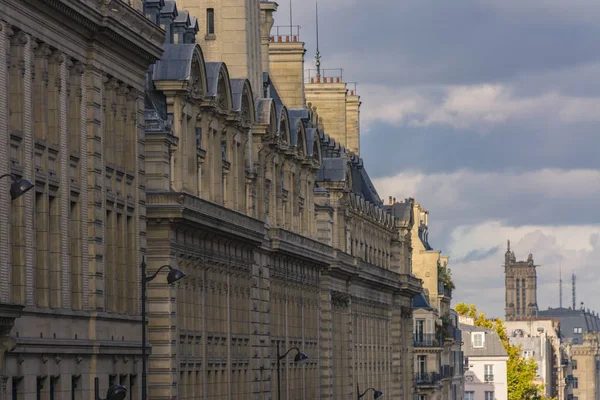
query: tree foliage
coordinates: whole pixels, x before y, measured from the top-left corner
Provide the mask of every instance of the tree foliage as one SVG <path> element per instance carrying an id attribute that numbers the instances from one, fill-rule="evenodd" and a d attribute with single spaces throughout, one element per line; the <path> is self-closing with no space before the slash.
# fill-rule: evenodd
<path id="1" fill-rule="evenodd" d="M 521 348 L 510 344 L 505 325 L 501 319 L 488 319 L 483 312 L 478 312 L 475 305 L 468 305 L 462 302 L 455 305 L 455 309 L 459 315 L 468 317 L 474 319 L 474 325 L 480 327 L 495 330 L 497 333 L 508 354 L 507 367 L 508 400 L 542 400 L 547 399 L 542 395 L 543 385 L 537 385 L 535 382 L 537 366 L 533 358 L 523 358 L 521 354 Z"/>

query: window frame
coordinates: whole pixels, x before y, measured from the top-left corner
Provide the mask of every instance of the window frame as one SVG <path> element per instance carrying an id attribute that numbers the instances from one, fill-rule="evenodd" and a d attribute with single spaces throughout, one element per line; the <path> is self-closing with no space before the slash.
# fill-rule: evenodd
<path id="1" fill-rule="evenodd" d="M 209 36 L 214 36 L 215 34 L 215 12 L 214 8 L 207 8 L 206 11 L 206 35 Z"/>
<path id="2" fill-rule="evenodd" d="M 484 332 L 472 332 L 471 343 L 473 348 L 484 348 L 485 337 Z M 479 338 L 477 337 L 481 338 L 481 342 L 480 345 L 477 345 L 476 338 Z"/>

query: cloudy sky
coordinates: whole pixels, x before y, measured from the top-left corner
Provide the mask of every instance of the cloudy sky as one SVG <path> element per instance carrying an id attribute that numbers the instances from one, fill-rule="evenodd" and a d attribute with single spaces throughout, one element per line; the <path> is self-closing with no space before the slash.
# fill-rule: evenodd
<path id="1" fill-rule="evenodd" d="M 344 80 L 358 82 L 362 103 L 362 125 L 361 154 L 381 196 L 414 197 L 430 211 L 431 244 L 449 255 L 457 287 L 455 301 L 473 302 L 493 316 L 504 316 L 504 281 L 502 264 L 508 238 L 518 260 L 532 253 L 538 267 L 538 303 L 541 309 L 559 306 L 559 261 L 563 271 L 565 305 L 571 302 L 570 272 L 577 273 L 577 301 L 600 312 L 600 297 L 596 294 L 600 278 L 600 60 L 599 38 L 600 2 L 589 0 L 428 0 L 319 0 L 320 42 L 323 68 L 344 68 Z M 302 25 L 301 38 L 307 44 L 306 66 L 310 69 L 315 49 L 314 1 L 293 0 L 294 24 Z M 289 1 L 281 0 L 276 25 L 289 24 Z"/>

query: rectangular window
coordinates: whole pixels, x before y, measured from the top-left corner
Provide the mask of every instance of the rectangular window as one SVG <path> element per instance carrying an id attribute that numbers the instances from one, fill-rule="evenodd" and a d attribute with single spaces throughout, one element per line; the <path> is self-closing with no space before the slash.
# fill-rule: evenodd
<path id="1" fill-rule="evenodd" d="M 427 356 L 423 355 L 418 355 L 418 363 L 417 367 L 418 369 L 418 373 L 421 375 L 423 375 L 427 373 Z"/>
<path id="2" fill-rule="evenodd" d="M 483 335 L 485 335 L 481 332 L 474 332 L 472 335 L 472 346 L 475 348 L 482 348 L 484 347 L 483 342 Z"/>
<path id="3" fill-rule="evenodd" d="M 36 382 L 36 398 L 37 400 L 41 400 L 42 398 L 42 390 L 44 386 L 44 382 L 45 378 L 41 377 L 37 377 Z"/>
<path id="4" fill-rule="evenodd" d="M 79 384 L 79 377 L 77 376 L 72 376 L 71 379 L 72 383 L 71 384 L 71 400 L 76 400 L 79 398 L 78 395 L 78 391 L 77 391 Z"/>
<path id="5" fill-rule="evenodd" d="M 523 358 L 529 358 L 534 356 L 534 351 L 532 350 L 526 350 L 524 351 L 523 352 Z"/>
<path id="6" fill-rule="evenodd" d="M 221 140 L 221 147 L 222 161 L 227 161 L 227 143 L 224 139 L 222 142 Z"/>
<path id="7" fill-rule="evenodd" d="M 55 400 L 55 392 L 56 388 L 58 385 L 58 380 L 59 378 L 54 377 L 50 377 L 49 398 L 49 400 Z"/>
<path id="8" fill-rule="evenodd" d="M 465 394 L 465 400 L 474 400 L 474 391 L 466 391 Z"/>
<path id="9" fill-rule="evenodd" d="M 526 295 L 526 283 L 525 279 L 522 279 L 522 288 L 521 286 L 522 294 L 522 314 L 525 315 L 526 315 L 526 306 L 527 302 Z"/>
<path id="10" fill-rule="evenodd" d="M 416 343 L 422 343 L 424 339 L 425 327 L 425 320 L 421 319 L 416 319 L 415 322 L 415 333 L 414 331 L 415 336 L 414 338 Z"/>
<path id="11" fill-rule="evenodd" d="M 494 400 L 494 392 L 492 391 L 486 391 L 485 394 L 485 400 Z"/>
<path id="12" fill-rule="evenodd" d="M 201 127 L 197 127 L 195 130 L 196 134 L 196 147 L 199 149 L 203 148 L 202 147 L 202 129 Z"/>
<path id="13" fill-rule="evenodd" d="M 582 328 L 580 327 L 575 327 L 574 329 L 574 333 L 577 334 L 582 334 Z"/>
<path id="14" fill-rule="evenodd" d="M 24 394 L 21 389 L 22 389 L 22 385 L 23 381 L 22 377 L 12 377 L 11 381 L 12 385 L 12 400 L 20 400 L 23 398 Z"/>
<path id="15" fill-rule="evenodd" d="M 577 360 L 572 360 L 572 368 L 573 370 L 577 370 Z"/>
<path id="16" fill-rule="evenodd" d="M 516 289 L 515 291 L 516 295 L 516 313 L 519 314 L 520 312 L 520 279 L 516 279 L 515 281 Z"/>
<path id="17" fill-rule="evenodd" d="M 577 377 L 573 377 L 573 389 L 578 389 L 578 379 Z"/>
<path id="18" fill-rule="evenodd" d="M 487 365 L 484 365 L 484 378 L 485 382 L 493 382 L 494 380 L 494 372 L 493 365 L 489 364 L 485 364 Z"/>
<path id="19" fill-rule="evenodd" d="M 207 11 L 207 35 L 213 35 L 215 34 L 214 17 L 214 9 L 212 8 L 208 8 Z"/>

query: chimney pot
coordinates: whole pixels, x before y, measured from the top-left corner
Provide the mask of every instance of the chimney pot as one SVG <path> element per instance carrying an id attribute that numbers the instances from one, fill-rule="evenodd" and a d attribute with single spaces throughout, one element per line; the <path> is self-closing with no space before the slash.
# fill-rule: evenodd
<path id="1" fill-rule="evenodd" d="M 340 79 L 338 76 L 336 79 L 336 83 L 340 83 Z"/>
<path id="2" fill-rule="evenodd" d="M 389 196 L 389 203 L 391 206 L 392 202 L 392 196 Z"/>
<path id="3" fill-rule="evenodd" d="M 278 36 L 278 42 L 282 42 L 282 37 L 280 36 Z"/>
<path id="4" fill-rule="evenodd" d="M 312 79 L 311 77 L 311 83 L 314 83 L 315 82 L 313 77 Z"/>
<path id="5" fill-rule="evenodd" d="M 396 199 L 395 196 L 393 199 L 393 203 L 396 203 Z"/>

